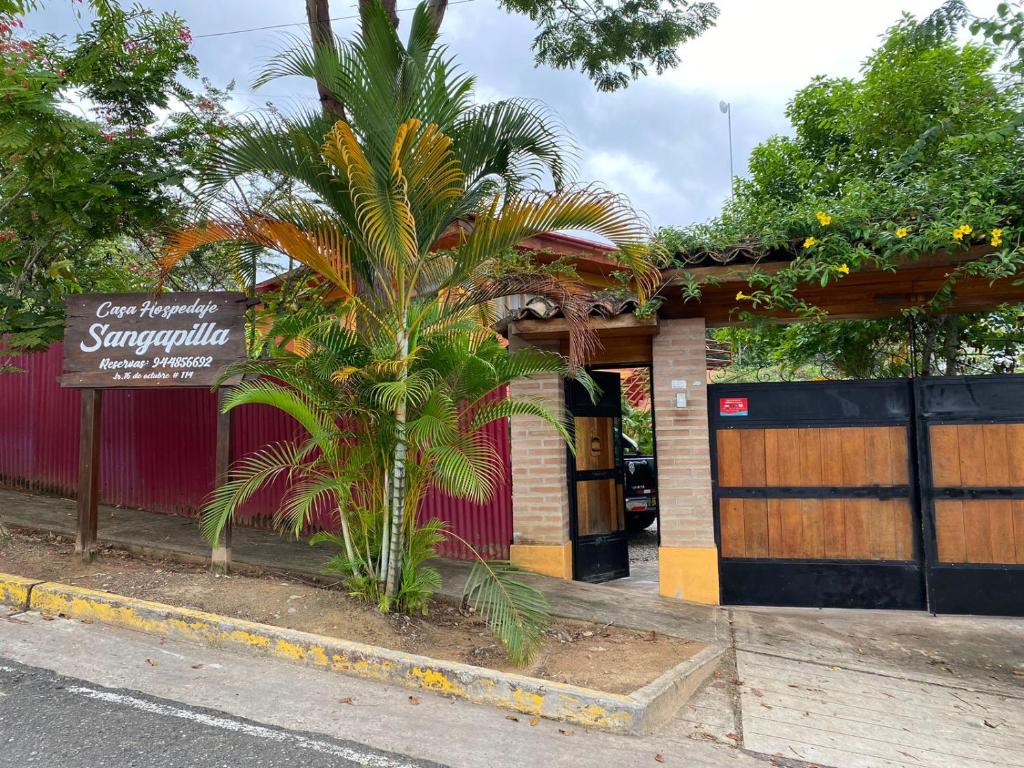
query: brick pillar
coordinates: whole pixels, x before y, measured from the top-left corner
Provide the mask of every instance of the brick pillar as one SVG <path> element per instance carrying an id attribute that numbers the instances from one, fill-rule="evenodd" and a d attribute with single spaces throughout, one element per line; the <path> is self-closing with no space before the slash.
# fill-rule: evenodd
<path id="1" fill-rule="evenodd" d="M 693 602 L 719 604 L 718 554 L 714 538 L 706 373 L 705 327 L 703 318 L 691 319 L 661 319 L 659 335 L 653 338 L 653 366 L 652 389 L 654 399 L 658 474 L 661 543 L 659 553 L 660 594 Z M 686 406 L 678 406 L 677 397 L 680 393 L 686 397 Z"/>
<path id="2" fill-rule="evenodd" d="M 510 554 L 512 562 L 528 570 L 565 579 L 572 579 L 572 550 L 569 532 L 569 506 L 567 484 L 566 444 L 551 425 L 539 418 L 524 416 L 512 420 L 511 443 L 513 538 Z M 510 396 L 542 400 L 553 412 L 562 416 L 564 412 L 564 381 L 560 376 L 543 375 L 515 381 L 510 384 Z M 524 344 L 513 336 L 509 345 L 514 348 Z"/>

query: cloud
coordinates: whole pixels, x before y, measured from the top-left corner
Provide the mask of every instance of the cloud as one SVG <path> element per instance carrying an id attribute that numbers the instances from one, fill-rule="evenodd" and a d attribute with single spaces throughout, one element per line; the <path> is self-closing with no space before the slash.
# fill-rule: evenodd
<path id="1" fill-rule="evenodd" d="M 583 153 L 581 167 L 585 179 L 601 181 L 626 195 L 658 225 L 686 225 L 715 215 L 729 192 L 729 150 L 725 118 L 718 110 L 718 100 L 730 100 L 733 110 L 733 147 L 737 174 L 744 173 L 749 150 L 769 136 L 789 129 L 784 113 L 787 100 L 815 75 L 853 76 L 881 35 L 905 9 L 920 17 L 932 11 L 941 0 L 859 0 L 855 3 L 832 0 L 717 0 L 721 11 L 717 26 L 701 38 L 682 47 L 680 67 L 659 77 L 652 75 L 624 91 L 611 94 L 597 93 L 587 78 L 575 72 L 534 67 L 531 49 L 535 28 L 528 19 L 503 12 L 493 0 L 475 0 L 450 5 L 442 30 L 444 43 L 467 71 L 477 74 L 477 100 L 522 96 L 540 99 L 555 111 L 580 143 Z M 254 94 L 249 86 L 262 61 L 283 46 L 285 34 L 306 34 L 301 2 L 273 0 L 222 0 L 215 2 L 152 0 L 146 5 L 184 15 L 196 37 L 195 48 L 203 73 L 219 84 L 238 81 L 237 101 L 251 111 L 269 99 L 286 110 L 317 106 L 313 84 L 292 80 L 274 82 Z M 65 4 L 51 3 L 29 18 L 39 31 L 74 33 L 78 25 Z M 204 38 L 206 33 L 294 22 L 288 29 Z M 332 16 L 349 16 L 355 12 L 351 1 L 332 0 Z M 971 9 L 982 16 L 991 13 L 998 0 L 970 0 Z M 350 34 L 356 21 L 350 19 L 334 23 L 338 34 Z"/>

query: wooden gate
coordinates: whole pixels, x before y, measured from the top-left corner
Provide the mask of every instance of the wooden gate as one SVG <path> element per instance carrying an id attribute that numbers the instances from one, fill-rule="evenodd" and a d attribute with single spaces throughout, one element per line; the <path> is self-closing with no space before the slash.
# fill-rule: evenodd
<path id="1" fill-rule="evenodd" d="M 1009 376 L 928 378 L 917 381 L 917 391 L 922 497 L 926 515 L 935 525 L 926 527 L 929 605 L 933 612 L 1024 615 L 1024 376 Z"/>
<path id="2" fill-rule="evenodd" d="M 723 603 L 766 605 L 919 609 L 927 607 L 934 612 L 1024 615 L 1024 376 L 922 378 L 914 380 L 819 382 L 710 386 L 709 393 L 715 515 Z"/>
<path id="3" fill-rule="evenodd" d="M 710 386 L 709 394 L 716 521 L 723 603 L 830 607 L 923 608 L 925 604 L 917 507 L 913 484 L 912 397 L 907 381 L 873 381 L 869 382 L 819 382 Z"/>

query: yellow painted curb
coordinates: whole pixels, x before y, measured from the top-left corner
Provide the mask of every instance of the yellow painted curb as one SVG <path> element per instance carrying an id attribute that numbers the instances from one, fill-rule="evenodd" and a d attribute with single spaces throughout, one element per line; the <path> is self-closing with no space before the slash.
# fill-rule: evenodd
<path id="1" fill-rule="evenodd" d="M 34 585 L 41 583 L 39 579 L 32 579 L 0 573 L 0 604 L 14 607 L 23 610 L 27 610 L 29 605 L 29 595 Z"/>
<path id="2" fill-rule="evenodd" d="M 245 648 L 285 660 L 304 663 L 350 675 L 443 694 L 524 713 L 617 732 L 644 733 L 671 716 L 700 683 L 712 672 L 724 648 L 707 648 L 632 695 L 614 694 L 361 644 L 318 635 L 46 581 L 31 587 L 28 606 L 33 610 L 217 646 Z M 678 682 L 682 678 L 695 684 Z"/>

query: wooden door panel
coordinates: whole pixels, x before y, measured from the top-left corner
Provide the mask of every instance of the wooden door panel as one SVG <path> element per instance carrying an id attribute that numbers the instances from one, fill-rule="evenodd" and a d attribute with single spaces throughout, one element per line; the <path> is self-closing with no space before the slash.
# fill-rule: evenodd
<path id="1" fill-rule="evenodd" d="M 831 428 L 752 429 L 723 429 L 716 432 L 718 483 L 720 487 L 830 487 L 875 485 L 890 486 L 907 484 L 909 471 L 906 429 L 901 427 L 837 427 Z"/>
<path id="2" fill-rule="evenodd" d="M 613 423 L 612 419 L 604 417 L 585 417 L 575 417 L 575 434 L 576 472 L 615 468 L 615 452 Z"/>
<path id="3" fill-rule="evenodd" d="M 727 493 L 719 501 L 720 534 L 723 557 L 791 559 L 818 559 L 913 560 L 915 535 L 909 501 L 843 497 L 841 493 L 830 499 L 823 492 L 820 498 L 729 498 Z M 906 427 L 880 427 L 810 427 L 755 429 L 723 429 L 716 432 L 718 484 L 720 488 L 774 488 L 797 489 L 891 486 L 906 486 L 909 481 L 909 447 Z"/>
<path id="4" fill-rule="evenodd" d="M 903 499 L 885 500 L 863 499 L 747 499 L 725 498 L 720 500 L 720 524 L 722 556 L 739 558 L 867 560 L 908 561 L 914 558 L 914 525 L 909 502 Z"/>
<path id="5" fill-rule="evenodd" d="M 944 563 L 1006 564 L 1024 564 L 1024 500 L 953 500 L 944 499 L 935 501 L 935 523 L 938 560 Z"/>
<path id="6" fill-rule="evenodd" d="M 620 517 L 616 509 L 619 505 L 615 479 L 606 479 L 602 480 L 594 480 L 576 481 L 577 501 L 577 532 L 579 536 L 605 534 L 621 530 Z"/>
<path id="7" fill-rule="evenodd" d="M 720 499 L 719 509 L 721 549 L 723 557 L 745 557 L 746 550 L 745 543 L 745 534 L 743 510 L 743 500 L 731 498 Z"/>

